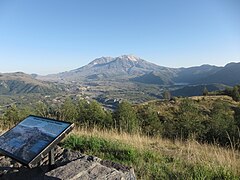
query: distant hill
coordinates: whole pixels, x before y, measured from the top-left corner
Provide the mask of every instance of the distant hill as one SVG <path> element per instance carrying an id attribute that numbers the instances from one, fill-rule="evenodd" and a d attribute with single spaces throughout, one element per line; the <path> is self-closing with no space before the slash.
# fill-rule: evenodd
<path id="1" fill-rule="evenodd" d="M 200 65 L 202 66 L 198 66 L 187 68 L 180 68 L 177 74 L 173 79 L 174 82 L 179 83 L 183 83 L 194 84 L 195 82 L 200 80 L 206 78 L 211 75 L 222 69 L 222 67 L 220 67 L 209 65 Z M 204 81 L 203 83 L 205 83 Z M 213 81 L 212 83 L 214 83 Z"/>
<path id="2" fill-rule="evenodd" d="M 223 67 L 219 67 L 207 64 L 199 66 L 187 68 L 170 68 L 161 66 L 154 64 L 135 56 L 129 55 L 125 55 L 117 57 L 104 57 L 98 58 L 94 60 L 87 65 L 74 70 L 69 71 L 45 76 L 37 76 L 36 78 L 41 80 L 50 81 L 61 81 L 65 82 L 74 81 L 97 81 L 99 80 L 108 81 L 129 80 L 133 82 L 148 84 L 166 85 L 179 84 L 199 85 L 204 84 L 213 84 L 215 83 L 228 85 L 232 86 L 240 83 L 240 63 L 230 63 Z"/>
<path id="3" fill-rule="evenodd" d="M 188 85 L 182 88 L 172 91 L 171 90 L 171 95 L 174 96 L 180 96 L 184 97 L 195 96 L 201 96 L 203 95 L 203 91 L 205 87 L 206 87 L 209 92 L 214 91 L 223 90 L 227 87 L 225 85 L 217 84 L 209 84 L 207 85 Z"/>
<path id="4" fill-rule="evenodd" d="M 174 68 L 176 69 L 170 68 L 162 69 L 162 70 L 149 73 L 143 75 L 135 78 L 133 80 L 144 83 L 149 84 L 169 85 L 173 84 L 200 85 L 218 84 L 222 84 L 230 86 L 233 86 L 237 84 L 240 84 L 240 63 L 230 63 L 223 67 L 219 67 L 211 65 L 203 65 L 194 67 L 186 68 Z"/>
<path id="5" fill-rule="evenodd" d="M 171 77 L 172 73 L 168 71 L 169 72 L 162 72 L 161 70 L 161 73 L 156 72 L 152 72 L 145 74 L 141 76 L 136 77 L 131 79 L 131 81 L 139 82 L 147 84 L 152 84 L 165 85 L 171 85 L 175 83 L 171 80 L 173 78 L 169 77 L 170 75 Z"/>
<path id="6" fill-rule="evenodd" d="M 49 83 L 34 79 L 34 75 L 29 75 L 21 72 L 18 72 L 14 73 L 0 73 L 0 95 L 20 94 L 23 93 L 46 93 L 57 92 L 58 90 L 54 85 Z"/>
<path id="7" fill-rule="evenodd" d="M 205 83 L 206 84 L 215 83 L 219 83 L 232 86 L 238 84 L 240 84 L 240 63 L 230 63 L 228 64 L 222 68 L 218 69 L 219 70 L 214 73 L 210 74 L 206 77 L 201 79 L 194 82 L 196 84 L 201 84 Z"/>

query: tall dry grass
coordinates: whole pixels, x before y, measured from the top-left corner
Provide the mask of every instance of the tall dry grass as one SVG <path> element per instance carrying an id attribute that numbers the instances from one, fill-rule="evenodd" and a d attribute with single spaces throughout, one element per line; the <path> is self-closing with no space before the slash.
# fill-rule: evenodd
<path id="1" fill-rule="evenodd" d="M 159 153 L 163 155 L 170 156 L 176 159 L 182 160 L 189 164 L 197 164 L 207 166 L 210 168 L 214 169 L 217 167 L 223 167 L 231 170 L 240 176 L 240 152 L 233 148 L 227 148 L 221 147 L 216 144 L 208 145 L 210 144 L 201 144 L 194 140 L 183 141 L 177 140 L 173 141 L 161 138 L 162 137 L 149 137 L 138 134 L 131 135 L 126 133 L 119 133 L 113 130 L 100 130 L 96 128 L 92 129 L 91 131 L 83 128 L 76 128 L 72 133 L 77 135 L 84 136 L 91 136 L 96 137 L 103 138 L 107 140 L 115 141 L 116 140 L 130 145 L 140 150 L 150 150 Z"/>

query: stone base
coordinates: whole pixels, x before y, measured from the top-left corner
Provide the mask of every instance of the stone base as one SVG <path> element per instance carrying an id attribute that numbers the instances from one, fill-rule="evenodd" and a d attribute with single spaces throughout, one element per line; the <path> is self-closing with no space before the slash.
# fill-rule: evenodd
<path id="1" fill-rule="evenodd" d="M 34 168 L 30 169 L 21 165 L 15 161 L 3 156 L 0 157 L 0 179 L 7 180 L 29 180 L 40 180 L 44 179 L 48 180 L 57 179 L 69 180 L 84 179 L 121 179 L 135 180 L 136 178 L 133 169 L 110 161 L 102 160 L 96 157 L 92 156 L 84 155 L 77 151 L 73 151 L 57 147 L 55 154 L 56 161 L 54 167 L 50 167 L 47 165 L 48 161 L 48 157 L 44 158 L 40 165 Z"/>

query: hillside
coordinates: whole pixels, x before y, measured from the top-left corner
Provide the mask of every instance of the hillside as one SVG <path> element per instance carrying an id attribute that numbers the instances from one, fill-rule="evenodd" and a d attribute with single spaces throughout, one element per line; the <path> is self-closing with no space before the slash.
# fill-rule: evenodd
<path id="1" fill-rule="evenodd" d="M 205 85 L 187 85 L 183 87 L 176 90 L 172 90 L 171 93 L 172 96 L 180 96 L 184 97 L 195 96 L 199 96 L 203 95 L 203 92 L 206 87 L 209 92 L 215 91 L 224 90 L 227 86 L 220 84 L 207 84 Z"/>
<path id="2" fill-rule="evenodd" d="M 208 109 L 209 110 L 213 108 L 213 104 L 216 103 L 226 103 L 228 106 L 233 107 L 238 107 L 240 104 L 240 102 L 238 102 L 234 101 L 231 97 L 224 95 L 220 95 L 218 96 L 194 96 L 186 98 L 176 98 L 176 99 L 172 101 L 167 101 L 169 100 L 162 101 L 156 100 L 143 103 L 136 105 L 136 108 L 140 108 L 144 106 L 148 106 L 152 107 L 156 110 L 162 114 L 166 114 L 166 113 L 170 114 L 173 113 L 171 116 L 173 115 L 175 110 L 179 109 L 182 104 L 185 100 L 189 100 L 193 102 L 200 110 Z M 177 117 L 177 114 L 175 114 L 176 115 Z"/>
<path id="3" fill-rule="evenodd" d="M 146 84 L 150 84 L 165 85 L 172 85 L 175 83 L 170 79 L 172 79 L 171 76 L 173 76 L 172 72 L 169 72 L 171 71 L 167 69 L 164 71 L 152 72 L 145 74 L 141 76 L 136 77 L 131 79 L 130 80 L 134 82 L 138 82 Z"/>
<path id="4" fill-rule="evenodd" d="M 39 81 L 41 80 L 37 80 L 32 76 L 21 72 L 18 72 L 14 73 L 0 73 L 0 95 L 9 95 L 13 94 L 30 93 L 49 93 L 56 92 L 58 91 L 57 87 L 50 83 Z"/>
<path id="5" fill-rule="evenodd" d="M 121 102 L 116 111 L 108 111 L 95 101 L 78 100 L 67 97 L 64 103 L 57 106 L 48 105 L 43 102 L 36 107 L 32 109 L 32 113 L 36 115 L 74 122 L 77 126 L 74 133 L 70 136 L 61 144 L 64 148 L 68 148 L 79 151 L 82 153 L 97 156 L 105 160 L 110 160 L 128 166 L 133 167 L 139 179 L 153 179 L 157 178 L 164 179 L 172 179 L 176 178 L 185 179 L 236 179 L 240 176 L 239 167 L 239 152 L 240 144 L 239 140 L 240 114 L 240 103 L 235 101 L 230 96 L 197 96 L 189 98 L 174 98 L 171 100 L 158 100 L 132 105 L 125 101 Z M 13 107 L 0 117 L 5 123 L 0 124 L 2 128 L 10 127 L 21 119 L 26 110 Z"/>

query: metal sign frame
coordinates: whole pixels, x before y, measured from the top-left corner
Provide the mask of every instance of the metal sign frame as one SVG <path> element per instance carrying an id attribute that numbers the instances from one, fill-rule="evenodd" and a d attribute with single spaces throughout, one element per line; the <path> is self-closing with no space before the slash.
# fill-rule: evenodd
<path id="1" fill-rule="evenodd" d="M 73 129 L 74 125 L 74 123 L 67 122 L 53 119 L 49 118 L 42 117 L 33 115 L 30 115 L 23 120 L 23 121 L 28 118 L 31 117 L 36 118 L 43 119 L 55 122 L 65 123 L 69 125 L 64 129 L 51 141 L 38 153 L 29 161 L 27 161 L 5 150 L 0 148 L 0 152 L 5 155 L 15 160 L 28 167 L 33 167 L 45 157 L 60 141 Z M 1 136 L 10 131 L 19 125 L 19 122 L 18 124 L 3 134 Z M 21 120 L 20 124 L 22 122 Z"/>

